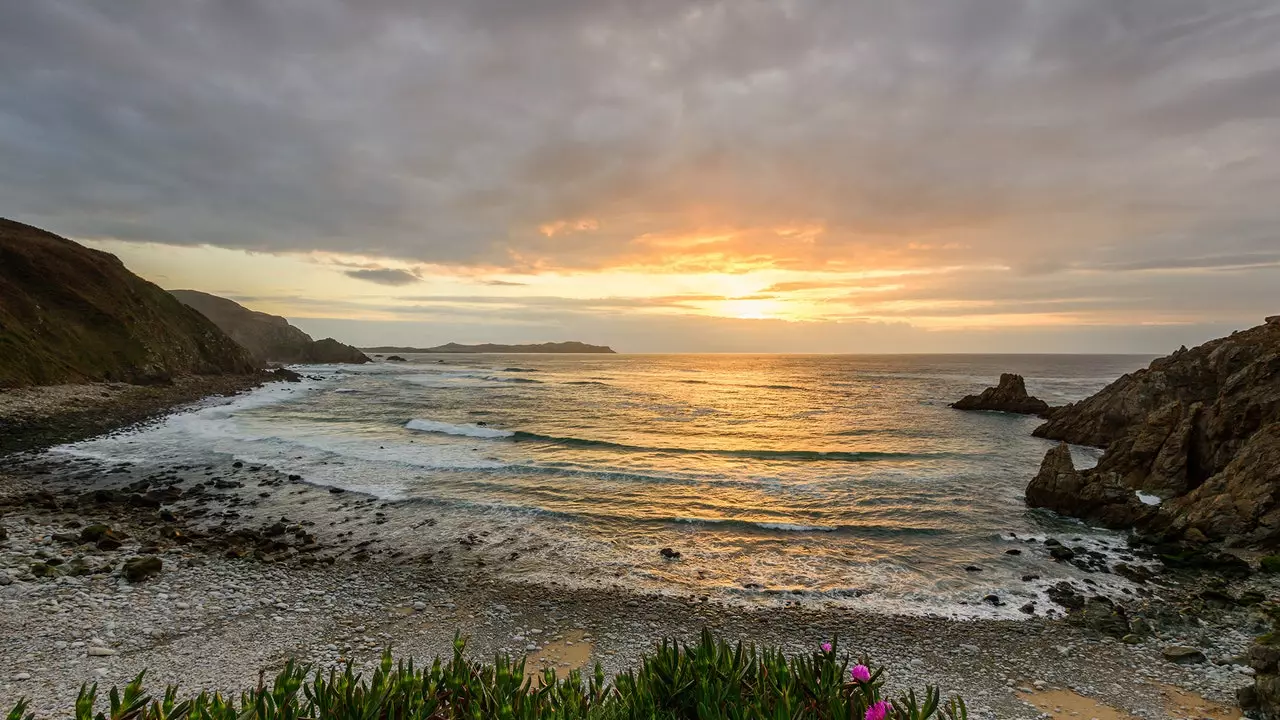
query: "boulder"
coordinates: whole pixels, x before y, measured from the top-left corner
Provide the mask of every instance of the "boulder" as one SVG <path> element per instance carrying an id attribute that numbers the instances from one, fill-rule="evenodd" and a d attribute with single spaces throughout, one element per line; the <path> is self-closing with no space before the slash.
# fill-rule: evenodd
<path id="1" fill-rule="evenodd" d="M 131 582 L 140 582 L 161 572 L 163 564 L 160 558 L 155 556 L 144 556 L 128 559 L 123 566 L 123 575 Z"/>
<path id="2" fill-rule="evenodd" d="M 1006 373 L 1001 375 L 998 386 L 988 388 L 978 395 L 969 395 L 950 405 L 955 409 L 968 410 L 998 411 L 1011 413 L 1039 415 L 1049 411 L 1049 405 L 1045 402 L 1027 394 L 1023 377 L 1016 374 Z"/>
<path id="3" fill-rule="evenodd" d="M 1171 646 L 1163 649 L 1162 654 L 1167 661 L 1179 664 L 1198 664 L 1206 662 L 1206 658 L 1202 651 L 1198 649 L 1185 646 Z"/>
<path id="4" fill-rule="evenodd" d="M 391 355 L 384 358 L 388 361 L 393 362 L 407 362 L 406 358 L 398 355 Z"/>

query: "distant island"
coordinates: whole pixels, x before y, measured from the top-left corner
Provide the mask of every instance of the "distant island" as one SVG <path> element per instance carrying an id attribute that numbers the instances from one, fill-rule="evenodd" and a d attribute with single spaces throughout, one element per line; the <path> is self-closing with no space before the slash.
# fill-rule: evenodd
<path id="1" fill-rule="evenodd" d="M 616 352 L 609 347 L 594 345 L 573 341 L 510 345 L 489 343 L 470 345 L 451 343 L 429 348 L 419 348 L 400 346 L 389 346 L 362 348 L 367 353 L 425 353 L 448 354 L 481 353 L 523 353 L 527 354 L 542 353 L 567 354 L 612 354 Z"/>

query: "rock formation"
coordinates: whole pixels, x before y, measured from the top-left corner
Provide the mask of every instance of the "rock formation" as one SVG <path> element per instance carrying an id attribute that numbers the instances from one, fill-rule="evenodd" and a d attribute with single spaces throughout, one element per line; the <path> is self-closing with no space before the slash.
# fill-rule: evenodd
<path id="1" fill-rule="evenodd" d="M 183 303 L 197 310 L 252 353 L 259 363 L 365 363 L 371 361 L 362 351 L 329 338 L 314 342 L 308 334 L 289 323 L 285 318 L 251 310 L 228 299 L 192 290 L 174 290 L 170 292 Z"/>
<path id="2" fill-rule="evenodd" d="M 1046 413 L 1050 406 L 1045 402 L 1027 394 L 1023 377 L 1015 374 L 1006 373 L 1001 375 L 998 386 L 988 388 L 978 395 L 968 395 L 950 406 L 960 410 L 974 410 L 999 411 L 1012 413 L 1037 415 Z"/>
<path id="3" fill-rule="evenodd" d="M 250 374 L 256 367 L 248 353 L 203 316 L 182 304 L 160 288 L 131 273 L 116 257 L 21 223 L 0 219 L 0 388 L 93 381 L 114 381 L 143 384 L 168 382 L 176 376 Z"/>
<path id="4" fill-rule="evenodd" d="M 1052 449 L 1027 489 L 1027 503 L 1115 528 L 1135 526 L 1171 538 L 1224 541 L 1233 546 L 1280 546 L 1280 324 L 1269 323 L 1153 361 L 1148 368 L 1123 377 L 1088 399 L 1055 411 L 1037 435 L 1108 448 L 1095 468 L 1076 471 L 1064 446 Z"/>

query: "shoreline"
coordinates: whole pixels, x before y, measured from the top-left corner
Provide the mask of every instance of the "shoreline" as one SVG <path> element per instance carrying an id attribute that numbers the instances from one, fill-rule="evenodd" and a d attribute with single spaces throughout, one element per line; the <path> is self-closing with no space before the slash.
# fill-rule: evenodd
<path id="1" fill-rule="evenodd" d="M 238 691 L 293 657 L 325 669 L 349 661 L 367 669 L 386 646 L 418 661 L 451 652 L 455 631 L 467 636 L 472 657 L 530 654 L 531 668 L 544 658 L 562 670 L 577 662 L 601 663 L 608 676 L 628 669 L 663 636 L 692 640 L 705 627 L 732 639 L 800 653 L 837 636 L 845 649 L 886 666 L 893 691 L 933 684 L 964 697 L 975 718 L 1036 718 L 1053 692 L 1077 693 L 1148 718 L 1168 714 L 1167 686 L 1183 687 L 1226 707 L 1252 678 L 1239 664 L 1214 665 L 1242 654 L 1262 620 L 1247 608 L 1226 608 L 1198 614 L 1182 608 L 1197 592 L 1194 579 L 1178 578 L 1187 588 L 1165 588 L 1170 619 L 1157 635 L 1132 646 L 1061 619 L 968 619 L 884 614 L 820 601 L 769 606 L 708 600 L 691 594 L 647 594 L 615 585 L 595 588 L 516 582 L 497 573 L 503 529 L 466 526 L 415 506 L 332 489 L 238 461 L 212 465 L 153 468 L 25 451 L 0 456 L 0 523 L 9 537 L 0 545 L 0 705 L 30 696 L 37 717 L 51 717 L 69 709 L 82 682 L 122 685 L 145 668 L 152 684 Z M 46 445 L 127 427 L 236 387 L 233 382 L 195 397 L 128 406 L 148 409 L 147 417 L 111 406 L 128 388 L 93 404 L 97 424 L 82 424 L 63 435 L 28 433 Z M 120 576 L 123 560 L 143 554 L 161 558 L 160 574 L 135 583 Z M 123 536 L 118 550 L 100 550 L 75 535 L 92 523 L 106 523 Z M 1163 648 L 1185 644 L 1205 648 L 1211 662 L 1183 666 L 1165 661 Z M 57 578 L 35 578 L 29 569 L 53 559 Z M 65 574 L 74 562 L 99 574 Z M 75 397 L 64 385 L 54 395 Z"/>
<path id="2" fill-rule="evenodd" d="M 251 375 L 182 376 L 165 385 L 136 385 L 124 383 L 90 383 L 35 386 L 0 390 L 0 462 L 11 454 L 36 450 L 106 434 L 159 418 L 180 410 L 185 406 L 209 397 L 233 395 L 258 387 L 271 378 L 260 373 Z"/>
<path id="3" fill-rule="evenodd" d="M 590 642 L 589 661 L 602 663 L 607 675 L 626 670 L 661 637 L 692 639 L 706 626 L 731 639 L 803 653 L 822 641 L 839 636 L 841 646 L 887 667 L 893 689 L 921 688 L 927 682 L 963 696 L 976 717 L 1040 718 L 1031 701 L 1038 688 L 1069 688 L 1113 706 L 1160 718 L 1167 685 L 1189 689 L 1225 706 L 1251 678 L 1233 666 L 1171 664 L 1160 655 L 1165 646 L 1197 642 L 1206 632 L 1219 634 L 1211 660 L 1245 651 L 1247 609 L 1207 614 L 1207 628 L 1188 617 L 1184 627 L 1132 646 L 1056 619 L 973 620 L 887 615 L 820 603 L 764 607 L 637 593 L 619 587 L 585 588 L 521 583 L 502 578 L 468 550 L 476 535 L 446 536 L 458 532 L 413 517 L 416 508 L 326 489 L 263 470 L 256 487 L 242 481 L 246 466 L 172 468 L 153 475 L 145 490 L 128 468 L 85 459 L 52 461 L 12 455 L 2 470 L 8 540 L 1 563 L 0 611 L 0 703 L 30 696 L 39 718 L 67 709 L 82 682 L 122 685 L 145 667 L 152 682 L 234 691 L 255 683 L 259 670 L 275 671 L 288 656 L 329 668 L 347 660 L 368 668 L 385 646 L 420 661 L 451 650 L 455 630 L 471 637 L 468 652 L 481 659 L 499 651 L 561 660 L 569 649 Z M 43 555 L 108 571 L 103 574 L 37 579 L 19 571 Z M 74 541 L 90 523 L 105 523 L 124 536 L 120 549 L 106 552 Z M 152 554 L 164 562 L 160 575 L 134 584 L 118 576 L 122 560 Z M 273 498 L 308 513 L 280 519 Z M 416 530 L 424 536 L 418 548 L 397 539 Z"/>

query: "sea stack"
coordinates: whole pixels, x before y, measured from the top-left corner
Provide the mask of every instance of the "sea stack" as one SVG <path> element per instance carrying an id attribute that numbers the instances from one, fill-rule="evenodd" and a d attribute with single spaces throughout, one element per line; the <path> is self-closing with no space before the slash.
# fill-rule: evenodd
<path id="1" fill-rule="evenodd" d="M 1005 373 L 1001 375 L 997 386 L 988 388 L 978 395 L 969 395 L 950 405 L 955 409 L 964 410 L 998 411 L 1020 414 L 1038 415 L 1046 413 L 1050 406 L 1044 401 L 1027 394 L 1024 378 L 1018 374 Z"/>

